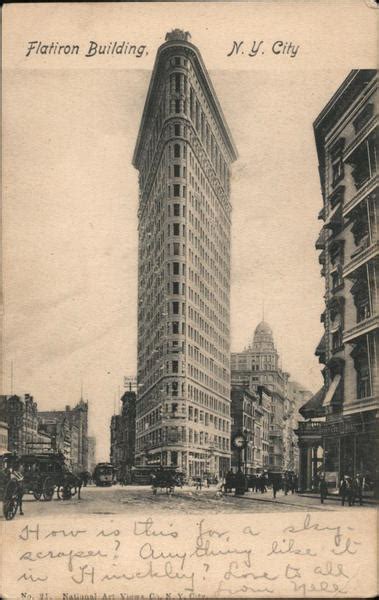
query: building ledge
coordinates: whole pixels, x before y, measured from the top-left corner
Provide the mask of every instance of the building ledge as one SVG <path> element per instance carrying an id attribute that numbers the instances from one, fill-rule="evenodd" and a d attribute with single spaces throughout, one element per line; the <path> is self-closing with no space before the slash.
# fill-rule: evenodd
<path id="1" fill-rule="evenodd" d="M 343 270 L 343 277 L 347 277 L 367 262 L 379 255 L 379 242 L 377 241 L 368 246 L 361 249 L 345 266 Z"/>
<path id="2" fill-rule="evenodd" d="M 370 396 L 370 397 L 355 399 L 351 402 L 348 403 L 344 403 L 343 408 L 343 414 L 347 415 L 364 412 L 372 410 L 379 410 L 379 396 Z"/>
<path id="3" fill-rule="evenodd" d="M 363 200 L 370 194 L 373 192 L 378 185 L 379 179 L 379 175 L 375 175 L 375 176 L 368 180 L 356 193 L 345 205 L 343 209 L 343 216 L 345 217 Z"/>
<path id="4" fill-rule="evenodd" d="M 352 153 L 361 143 L 375 128 L 379 124 L 379 120 L 378 115 L 375 115 L 369 119 L 365 124 L 354 136 L 350 144 L 347 145 L 344 152 L 344 161 L 346 161 Z"/>
<path id="5" fill-rule="evenodd" d="M 369 318 L 363 320 L 350 329 L 344 331 L 343 342 L 344 343 L 350 342 L 357 338 L 370 332 L 378 328 L 379 326 L 379 315 L 375 314 Z"/>

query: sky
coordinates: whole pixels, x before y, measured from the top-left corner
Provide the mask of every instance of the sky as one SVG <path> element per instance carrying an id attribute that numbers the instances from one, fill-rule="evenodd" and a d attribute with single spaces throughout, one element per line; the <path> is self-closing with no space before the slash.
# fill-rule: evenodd
<path id="1" fill-rule="evenodd" d="M 113 63 L 111 69 L 99 60 L 89 65 L 83 60 L 61 67 L 56 59 L 25 63 L 21 48 L 30 37 L 28 15 L 22 27 L 10 41 L 5 34 L 5 47 L 15 52 L 5 77 L 7 84 L 4 99 L 6 154 L 4 164 L 5 180 L 3 210 L 3 289 L 4 293 L 3 392 L 11 393 L 11 366 L 13 362 L 13 393 L 32 393 L 41 410 L 74 406 L 82 391 L 89 404 L 90 433 L 97 437 L 99 461 L 109 457 L 109 426 L 111 414 L 118 410 L 124 376 L 136 375 L 137 216 L 138 178 L 131 161 L 157 46 L 164 41 L 162 33 L 172 28 L 172 17 L 154 27 L 138 13 L 139 22 L 132 27 L 146 34 L 152 50 L 145 62 Z M 270 61 L 267 68 L 220 60 L 216 37 L 206 33 L 191 14 L 192 41 L 199 46 L 240 156 L 232 168 L 232 254 L 231 309 L 232 352 L 241 350 L 250 342 L 265 305 L 265 320 L 271 325 L 284 370 L 314 393 L 323 384 L 314 350 L 322 334 L 323 284 L 314 243 L 322 223 L 316 219 L 322 204 L 312 123 L 351 69 L 328 60 L 323 68 L 307 69 L 303 61 L 297 68 L 279 68 Z M 105 40 L 123 39 L 116 32 L 117 15 L 113 15 Z M 227 22 L 222 22 L 220 31 L 224 53 L 233 38 L 227 35 Z M 79 34 L 85 36 L 92 24 L 96 29 L 100 20 L 95 13 Z M 83 22 L 79 13 L 76 25 Z"/>

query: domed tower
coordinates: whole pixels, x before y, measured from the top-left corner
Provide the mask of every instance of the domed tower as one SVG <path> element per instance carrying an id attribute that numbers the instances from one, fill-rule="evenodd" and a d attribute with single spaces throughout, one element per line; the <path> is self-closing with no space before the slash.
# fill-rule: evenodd
<path id="1" fill-rule="evenodd" d="M 252 348 L 255 351 L 264 351 L 268 352 L 271 351 L 275 351 L 275 349 L 272 330 L 268 323 L 261 321 L 257 326 L 255 330 L 253 339 Z"/>
<path id="2" fill-rule="evenodd" d="M 253 363 L 253 370 L 276 370 L 278 367 L 278 353 L 275 347 L 272 330 L 270 326 L 266 321 L 262 320 L 257 326 L 255 330 L 252 343 L 249 347 L 249 351 L 254 354 Z"/>

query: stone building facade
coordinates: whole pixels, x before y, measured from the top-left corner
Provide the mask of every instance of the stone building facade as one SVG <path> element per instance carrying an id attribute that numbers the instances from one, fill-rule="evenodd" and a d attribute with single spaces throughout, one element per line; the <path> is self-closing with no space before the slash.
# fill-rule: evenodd
<path id="1" fill-rule="evenodd" d="M 365 490 L 378 493 L 378 422 L 379 410 L 377 365 L 378 361 L 378 239 L 377 235 L 378 219 L 378 75 L 376 70 L 352 70 L 317 118 L 314 124 L 323 202 L 318 218 L 323 222 L 316 247 L 320 252 L 319 258 L 325 283 L 325 309 L 320 317 L 325 330 L 315 353 L 323 367 L 324 386 L 300 409 L 307 422 L 299 424 L 299 441 L 301 448 L 302 488 L 310 488 L 321 471 L 325 472 L 330 486 L 336 488 L 342 476 L 360 474 L 365 476 Z"/>
<path id="2" fill-rule="evenodd" d="M 88 403 L 81 399 L 76 406 L 72 408 L 67 405 L 63 411 L 56 410 L 50 411 L 40 411 L 38 414 L 41 423 L 57 424 L 56 429 L 59 435 L 68 435 L 67 430 L 69 428 L 71 441 L 70 452 L 70 463 L 79 471 L 88 471 Z M 65 451 L 68 452 L 67 448 Z"/>
<path id="3" fill-rule="evenodd" d="M 31 395 L 27 394 L 21 396 L 16 395 L 0 396 L 0 420 L 6 423 L 8 428 L 8 450 L 15 453 L 19 456 L 34 453 L 46 452 L 51 450 L 51 438 L 45 433 L 39 431 L 39 424 L 37 404 Z"/>
<path id="4" fill-rule="evenodd" d="M 136 412 L 136 462 L 141 465 L 151 461 L 178 466 L 190 475 L 199 475 L 207 470 L 212 456 L 212 467 L 216 475 L 224 474 L 230 467 L 230 271 L 231 267 L 230 250 L 231 208 L 230 199 L 230 166 L 237 156 L 236 150 L 210 79 L 198 49 L 191 43 L 189 32 L 175 30 L 166 35 L 166 42 L 159 48 L 148 92 L 132 164 L 139 170 L 140 191 L 138 217 L 139 227 L 138 296 L 138 394 Z"/>
<path id="5" fill-rule="evenodd" d="M 8 426 L 6 422 L 1 420 L 0 421 L 0 455 L 1 455 L 5 454 L 8 450 Z"/>
<path id="6" fill-rule="evenodd" d="M 245 474 L 252 474 L 263 470 L 263 435 L 264 427 L 263 420 L 265 412 L 262 406 L 262 397 L 257 393 L 254 394 L 243 388 L 232 386 L 231 395 L 231 411 L 232 423 L 231 440 L 237 435 L 241 434 L 245 437 L 246 445 L 241 457 L 244 471 Z M 231 467 L 235 472 L 238 468 L 238 452 L 232 445 L 232 450 Z"/>
<path id="7" fill-rule="evenodd" d="M 232 375 L 232 385 L 242 386 L 254 393 L 263 385 L 266 395 L 270 396 L 269 439 L 269 454 L 267 467 L 273 470 L 283 470 L 285 465 L 285 431 L 284 420 L 285 414 L 288 409 L 286 405 L 287 400 L 286 391 L 289 375 L 279 367 L 279 356 L 275 346 L 272 331 L 268 323 L 263 321 L 256 327 L 252 342 L 243 352 L 234 352 L 231 357 Z"/>
<path id="8" fill-rule="evenodd" d="M 132 391 L 126 391 L 121 398 L 122 406 L 120 415 L 113 415 L 111 419 L 110 436 L 111 441 L 110 456 L 110 462 L 117 468 L 117 476 L 120 481 L 129 481 L 131 468 L 135 463 L 135 448 L 136 426 L 136 393 Z M 149 462 L 149 455 L 146 455 L 146 462 Z"/>

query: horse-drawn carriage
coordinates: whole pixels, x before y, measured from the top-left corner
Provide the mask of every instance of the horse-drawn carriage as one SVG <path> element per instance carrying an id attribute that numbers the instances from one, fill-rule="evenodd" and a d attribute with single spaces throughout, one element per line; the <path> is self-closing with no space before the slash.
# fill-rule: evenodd
<path id="1" fill-rule="evenodd" d="M 165 490 L 167 494 L 173 494 L 175 490 L 175 487 L 182 487 L 184 479 L 184 474 L 176 470 L 176 468 L 162 467 L 155 471 L 151 475 L 151 481 L 153 493 L 156 496 L 158 489 Z"/>
<path id="2" fill-rule="evenodd" d="M 51 501 L 56 489 L 58 499 L 67 500 L 71 498 L 77 493 L 80 499 L 80 489 L 82 485 L 82 480 L 71 472 L 65 464 L 63 455 L 59 453 L 47 453 L 43 454 L 25 455 L 20 458 L 20 462 L 23 466 L 23 474 L 24 478 L 23 483 L 24 493 L 28 493 L 32 494 L 36 500 L 40 500 Z"/>
<path id="3" fill-rule="evenodd" d="M 2 501 L 3 507 L 3 514 L 6 520 L 12 520 L 15 516 L 19 506 L 20 498 L 22 495 L 22 490 L 18 481 L 12 479 L 9 468 L 9 457 L 11 456 L 6 454 L 0 457 L 0 501 Z"/>

